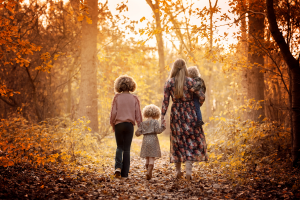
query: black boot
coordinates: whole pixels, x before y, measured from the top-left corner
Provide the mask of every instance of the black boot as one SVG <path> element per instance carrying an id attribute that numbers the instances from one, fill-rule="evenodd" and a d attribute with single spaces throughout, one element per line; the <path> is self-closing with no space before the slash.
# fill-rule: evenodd
<path id="1" fill-rule="evenodd" d="M 198 120 L 200 121 L 197 121 L 195 127 L 200 127 L 205 124 L 204 123 L 202 120 Z"/>

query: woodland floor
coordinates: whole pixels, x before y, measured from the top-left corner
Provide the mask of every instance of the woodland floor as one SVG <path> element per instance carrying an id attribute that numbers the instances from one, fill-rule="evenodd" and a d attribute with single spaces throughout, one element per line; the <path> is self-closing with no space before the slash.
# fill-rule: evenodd
<path id="1" fill-rule="evenodd" d="M 142 160 L 136 155 L 132 155 L 131 170 L 128 179 L 117 179 L 112 176 L 113 170 L 111 165 L 101 165 L 102 172 L 98 173 L 99 166 L 91 165 L 86 167 L 92 170 L 85 170 L 69 171 L 60 167 L 50 166 L 46 166 L 43 168 L 34 168 L 30 166 L 15 166 L 7 168 L 0 168 L 0 199 L 300 199 L 300 193 L 297 189 L 299 185 L 299 170 L 275 169 L 268 168 L 252 170 L 240 174 L 233 178 L 230 178 L 217 168 L 207 168 L 202 164 L 195 164 L 193 171 L 193 179 L 190 183 L 184 179 L 176 180 L 174 166 L 169 164 L 168 151 L 163 151 L 163 157 L 155 162 L 154 177 L 149 181 L 145 180 L 144 160 Z M 236 179 L 245 180 L 237 183 Z"/>

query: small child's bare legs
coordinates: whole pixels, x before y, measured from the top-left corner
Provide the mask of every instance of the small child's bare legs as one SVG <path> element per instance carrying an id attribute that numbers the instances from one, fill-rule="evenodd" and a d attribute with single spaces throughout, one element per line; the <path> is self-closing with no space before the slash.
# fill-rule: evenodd
<path id="1" fill-rule="evenodd" d="M 146 157 L 146 165 L 149 164 L 153 164 L 154 166 L 154 162 L 155 158 L 153 157 Z"/>

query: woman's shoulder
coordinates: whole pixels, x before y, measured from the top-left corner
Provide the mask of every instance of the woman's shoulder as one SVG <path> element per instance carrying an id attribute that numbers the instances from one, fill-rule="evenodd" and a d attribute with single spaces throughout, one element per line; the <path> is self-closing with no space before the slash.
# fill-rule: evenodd
<path id="1" fill-rule="evenodd" d="M 166 85 L 170 86 L 170 85 L 175 83 L 175 78 L 173 77 L 168 79 L 167 79 L 165 83 Z"/>
<path id="2" fill-rule="evenodd" d="M 188 81 L 192 82 L 194 80 L 192 78 L 188 77 L 186 77 L 186 81 Z"/>

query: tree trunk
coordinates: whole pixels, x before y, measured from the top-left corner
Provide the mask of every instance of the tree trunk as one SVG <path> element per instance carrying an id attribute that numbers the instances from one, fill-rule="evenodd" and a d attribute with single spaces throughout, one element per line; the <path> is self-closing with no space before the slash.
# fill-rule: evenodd
<path id="1" fill-rule="evenodd" d="M 156 30 L 159 32 L 155 34 L 157 43 L 158 51 L 159 64 L 160 80 L 160 85 L 163 86 L 166 78 L 164 76 L 165 61 L 164 54 L 164 50 L 163 35 L 163 31 L 161 27 L 161 21 L 159 1 L 157 0 L 155 0 L 155 4 L 152 3 L 152 0 L 146 0 L 148 4 L 151 8 L 155 16 L 156 28 Z M 164 88 L 162 87 L 161 87 L 162 89 Z M 162 91 L 163 90 L 159 91 L 162 92 Z"/>
<path id="2" fill-rule="evenodd" d="M 97 86 L 97 24 L 98 4 L 98 0 L 86 0 L 88 8 L 88 14 L 84 13 L 93 20 L 91 25 L 87 23 L 86 19 L 83 20 L 82 25 L 82 33 L 81 56 L 81 77 L 80 90 L 79 113 L 79 117 L 85 116 L 91 121 L 89 125 L 92 128 L 93 132 L 98 132 L 98 109 Z"/>
<path id="3" fill-rule="evenodd" d="M 247 60 L 248 49 L 247 38 L 247 27 L 245 11 L 246 11 L 246 6 L 243 0 L 241 3 L 243 3 L 241 13 L 240 15 L 241 19 L 241 52 L 243 59 Z M 246 68 L 241 71 L 241 78 L 242 76 L 241 83 L 242 89 L 241 94 L 242 92 L 241 99 L 241 104 L 244 104 L 244 96 L 247 96 L 248 89 L 247 78 L 247 72 Z"/>
<path id="4" fill-rule="evenodd" d="M 274 39 L 278 45 L 285 61 L 290 71 L 291 77 L 290 75 L 291 81 L 290 94 L 292 109 L 291 125 L 292 133 L 292 149 L 291 154 L 292 152 L 293 167 L 299 167 L 300 165 L 299 161 L 300 157 L 300 94 L 300 70 L 299 61 L 294 58 L 289 48 L 289 46 L 286 42 L 283 36 L 278 27 L 275 13 L 273 5 L 273 0 L 266 0 L 267 8 L 267 16 L 269 24 L 270 30 Z"/>
<path id="5" fill-rule="evenodd" d="M 261 66 L 264 66 L 264 58 L 262 53 L 257 50 L 257 46 L 261 45 L 257 41 L 264 41 L 264 19 L 263 15 L 261 15 L 250 13 L 248 17 L 249 17 L 249 35 L 250 39 L 248 57 L 249 62 L 251 65 L 251 69 L 247 69 L 247 86 L 248 84 L 247 93 L 247 99 L 254 99 L 256 101 L 264 100 L 264 74 L 260 72 L 261 70 Z M 248 115 L 248 119 L 255 121 L 259 120 L 260 121 L 264 119 L 265 115 L 264 102 L 261 103 L 262 108 L 256 110 L 252 110 Z M 255 3 L 253 2 L 249 4 L 249 9 L 254 11 L 261 12 L 260 10 L 255 10 Z"/>
<path id="6" fill-rule="evenodd" d="M 300 166 L 299 160 L 300 158 L 300 94 L 300 72 L 299 63 L 297 68 L 296 66 L 292 71 L 291 69 L 292 88 L 291 92 L 292 100 L 292 134 L 293 142 L 292 149 L 293 165 L 296 166 Z"/>
<path id="7" fill-rule="evenodd" d="M 211 117 L 213 115 L 212 104 L 213 99 L 212 96 L 211 92 L 212 88 L 212 84 L 211 83 L 213 82 L 212 78 L 213 64 L 211 60 L 211 59 L 208 62 L 208 68 L 209 72 L 206 81 L 209 84 L 206 84 L 207 88 L 205 96 L 206 96 L 206 100 L 205 104 L 206 108 L 206 114 L 207 118 Z M 212 59 L 213 56 L 213 16 L 218 3 L 218 0 L 216 0 L 214 6 L 212 6 L 212 4 L 211 0 L 209 0 L 209 5 L 210 11 L 209 9 L 210 15 L 210 24 L 209 31 L 210 29 L 209 41 L 210 55 Z"/>

